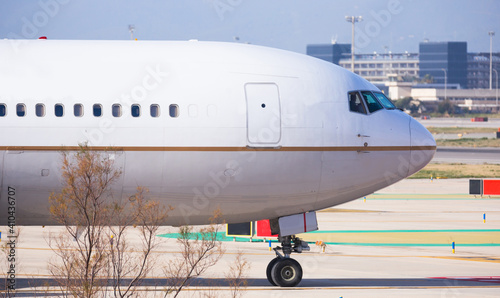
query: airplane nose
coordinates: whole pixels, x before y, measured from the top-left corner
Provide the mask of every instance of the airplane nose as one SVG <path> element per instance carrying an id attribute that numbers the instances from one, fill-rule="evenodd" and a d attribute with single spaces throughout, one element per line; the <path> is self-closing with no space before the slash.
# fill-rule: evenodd
<path id="1" fill-rule="evenodd" d="M 412 118 L 410 121 L 410 125 L 411 153 L 409 171 L 408 176 L 410 176 L 417 172 L 427 165 L 432 159 L 435 153 L 436 149 L 436 143 L 431 133 L 421 124 L 416 120 Z"/>

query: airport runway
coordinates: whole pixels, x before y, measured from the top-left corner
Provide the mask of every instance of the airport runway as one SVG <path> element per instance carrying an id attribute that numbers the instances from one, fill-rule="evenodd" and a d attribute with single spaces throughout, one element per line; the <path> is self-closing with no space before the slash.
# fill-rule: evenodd
<path id="1" fill-rule="evenodd" d="M 420 123 L 426 127 L 431 127 L 429 126 L 438 127 L 489 127 L 500 128 L 500 118 L 489 118 L 487 122 L 472 122 L 470 118 L 434 118 L 427 120 L 417 119 Z"/>
<path id="2" fill-rule="evenodd" d="M 268 263 L 274 256 L 265 242 L 224 242 L 226 253 L 222 260 L 186 291 L 182 297 L 197 297 L 200 291 L 214 294 L 218 297 L 229 297 L 229 288 L 224 276 L 239 251 L 252 265 L 247 272 L 248 286 L 244 293 L 244 297 L 410 297 L 498 297 L 500 293 L 500 198 L 475 198 L 467 194 L 468 179 L 451 180 L 405 180 L 368 197 L 359 199 L 318 213 L 320 232 L 307 234 L 311 241 L 321 240 L 329 243 L 323 253 L 321 247 L 311 244 L 312 252 L 292 255 L 303 265 L 304 279 L 297 288 L 281 288 L 270 286 L 265 277 L 265 270 Z M 19 257 L 18 286 L 21 296 L 34 296 L 33 284 L 51 282 L 47 266 L 48 261 L 54 262 L 54 256 L 47 244 L 49 231 L 54 232 L 59 228 L 49 227 L 23 227 L 20 246 L 17 252 Z M 165 280 L 161 270 L 162 264 L 175 257 L 179 249 L 174 239 L 161 238 L 162 243 L 157 252 L 159 257 L 155 271 L 144 285 L 151 287 L 161 284 L 155 289 L 159 291 Z M 129 237 L 133 245 L 139 242 L 134 231 Z M 163 228 L 161 234 L 177 231 L 172 228 Z M 452 253 L 452 241 L 456 241 L 456 252 Z M 486 213 L 486 223 L 482 222 Z"/>
<path id="3" fill-rule="evenodd" d="M 485 138 L 492 139 L 496 138 L 496 132 L 492 133 L 472 133 L 463 135 L 455 134 L 446 134 L 442 133 L 436 134 L 432 134 L 436 141 L 437 140 L 441 139 L 448 140 L 456 140 L 464 138 L 473 139 L 478 139 Z"/>
<path id="4" fill-rule="evenodd" d="M 473 148 L 451 147 L 438 147 L 432 162 L 437 163 L 455 163 L 478 164 L 486 163 L 493 164 L 500 164 L 500 148 Z M 491 118 L 486 122 L 471 122 L 470 118 L 435 118 L 428 120 L 416 119 L 422 124 L 427 127 L 489 127 L 500 128 L 500 119 Z M 474 133 L 461 136 L 464 138 L 495 138 L 497 133 Z M 433 138 L 440 139 L 459 139 L 458 134 L 435 134 Z"/>
<path id="5" fill-rule="evenodd" d="M 491 164 L 500 164 L 500 148 L 475 148 L 453 147 L 438 147 L 432 162 L 439 163 L 455 163 L 478 164 L 488 163 Z"/>

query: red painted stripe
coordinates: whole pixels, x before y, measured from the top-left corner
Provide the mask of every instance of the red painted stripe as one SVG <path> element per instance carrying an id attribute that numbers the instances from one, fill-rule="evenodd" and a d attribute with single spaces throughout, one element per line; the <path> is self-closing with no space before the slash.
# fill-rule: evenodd
<path id="1" fill-rule="evenodd" d="M 306 223 L 306 214 L 305 213 L 303 214 L 304 220 L 304 232 L 307 232 Z"/>

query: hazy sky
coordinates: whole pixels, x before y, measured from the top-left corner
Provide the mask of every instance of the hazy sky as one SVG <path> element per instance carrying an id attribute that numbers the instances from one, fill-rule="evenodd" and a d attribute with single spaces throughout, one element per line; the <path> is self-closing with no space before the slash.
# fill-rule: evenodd
<path id="1" fill-rule="evenodd" d="M 134 36 L 140 40 L 185 40 L 192 39 L 222 41 L 233 41 L 237 35 L 241 42 L 247 42 L 305 53 L 306 45 L 314 43 L 330 43 L 333 37 L 340 43 L 351 43 L 351 24 L 345 21 L 345 15 L 361 15 L 365 19 L 357 25 L 357 51 L 363 53 L 391 51 L 396 52 L 418 52 L 418 43 L 426 38 L 432 41 L 468 41 L 468 52 L 489 51 L 489 40 L 488 31 L 494 31 L 498 34 L 494 39 L 494 51 L 500 51 L 500 1 L 496 0 L 349 0 L 168 0 L 37 0 L 0 0 L 0 38 L 37 38 L 44 35 L 51 39 L 130 39 L 128 24 L 134 24 L 136 28 Z"/>

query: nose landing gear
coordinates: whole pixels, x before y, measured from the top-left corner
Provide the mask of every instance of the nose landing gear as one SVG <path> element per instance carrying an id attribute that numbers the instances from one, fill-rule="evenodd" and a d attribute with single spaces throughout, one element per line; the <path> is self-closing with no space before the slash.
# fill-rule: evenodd
<path id="1" fill-rule="evenodd" d="M 300 253 L 303 251 L 309 251 L 310 248 L 306 242 L 295 236 L 295 234 L 308 232 L 318 230 L 316 215 L 314 211 L 305 213 L 297 214 L 282 217 L 269 220 L 272 235 L 277 235 L 281 245 L 274 248 L 276 256 L 268 265 L 266 271 L 266 275 L 269 282 L 274 286 L 289 287 L 297 286 L 301 282 L 303 272 L 299 263 L 290 257 L 292 252 Z"/>
<path id="2" fill-rule="evenodd" d="M 309 251 L 310 249 L 307 243 L 296 237 L 292 235 L 289 236 L 279 237 L 282 247 L 273 248 L 277 256 L 268 265 L 266 271 L 266 275 L 269 282 L 274 286 L 289 287 L 293 287 L 297 285 L 301 282 L 303 273 L 302 268 L 298 262 L 290 257 L 291 252 L 301 253 L 303 251 Z M 282 249 L 283 255 L 278 251 Z"/>

